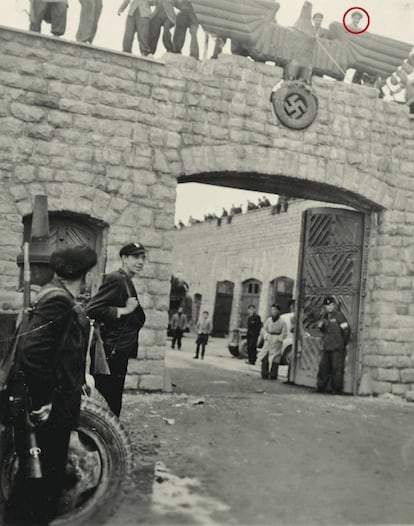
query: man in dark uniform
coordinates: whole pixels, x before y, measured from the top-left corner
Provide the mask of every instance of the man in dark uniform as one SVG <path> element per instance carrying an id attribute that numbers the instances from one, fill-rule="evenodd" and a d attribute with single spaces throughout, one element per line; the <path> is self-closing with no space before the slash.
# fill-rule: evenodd
<path id="1" fill-rule="evenodd" d="M 343 314 L 337 310 L 334 298 L 330 296 L 325 298 L 323 302 L 324 308 L 324 312 L 318 324 L 320 330 L 324 336 L 323 352 L 319 366 L 317 378 L 317 392 L 325 392 L 330 379 L 332 389 L 334 393 L 338 394 L 342 393 L 343 387 L 343 380 L 346 351 L 346 346 L 350 337 L 350 327 Z"/>
<path id="2" fill-rule="evenodd" d="M 101 333 L 110 371 L 109 375 L 95 374 L 95 381 L 96 387 L 105 398 L 111 410 L 119 417 L 122 404 L 122 397 L 129 358 L 136 358 L 138 350 L 138 334 L 145 322 L 145 314 L 138 300 L 137 293 L 132 278 L 143 270 L 146 253 L 145 249 L 141 243 L 130 243 L 121 248 L 119 254 L 123 265 L 119 270 L 105 276 L 103 283 L 87 307 L 87 315 L 101 324 Z"/>
<path id="3" fill-rule="evenodd" d="M 257 345 L 258 339 L 262 325 L 261 318 L 256 312 L 256 308 L 253 304 L 248 306 L 248 311 L 249 315 L 247 321 L 247 341 L 248 363 L 253 365 L 256 363 L 257 353 Z"/>
<path id="4" fill-rule="evenodd" d="M 6 508 L 6 523 L 24 523 L 47 524 L 57 515 L 59 500 L 66 483 L 65 472 L 71 431 L 77 427 L 79 420 L 82 389 L 85 379 L 85 368 L 89 323 L 84 312 L 74 299 L 81 291 L 86 273 L 97 263 L 96 251 L 85 245 L 54 251 L 50 258 L 50 265 L 55 273 L 54 278 L 40 289 L 34 298 L 33 306 L 26 323 L 21 327 L 17 338 L 16 359 L 8 389 L 12 402 L 18 375 L 23 374 L 30 405 L 30 418 L 35 427 L 35 433 L 40 452 L 42 479 L 26 479 L 23 473 L 24 460 L 27 456 L 25 437 L 20 433 L 14 433 L 20 468 Z"/>

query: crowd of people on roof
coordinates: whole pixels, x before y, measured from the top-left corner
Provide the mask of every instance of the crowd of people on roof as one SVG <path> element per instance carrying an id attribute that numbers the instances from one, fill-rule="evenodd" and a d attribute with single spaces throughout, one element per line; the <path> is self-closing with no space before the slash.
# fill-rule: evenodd
<path id="1" fill-rule="evenodd" d="M 167 52 L 181 54 L 185 43 L 187 32 L 190 36 L 189 55 L 199 61 L 200 55 L 198 34 L 199 22 L 190 0 L 123 0 L 117 11 L 119 17 L 127 10 L 124 33 L 122 40 L 122 51 L 132 53 L 133 43 L 136 35 L 141 55 L 147 57 L 151 57 L 156 53 L 162 30 L 162 43 Z M 40 32 L 43 22 L 51 24 L 51 33 L 57 37 L 65 35 L 69 0 L 30 0 L 30 31 Z M 77 32 L 75 37 L 78 42 L 92 44 L 97 32 L 103 6 L 103 0 L 79 0 L 81 8 Z M 379 88 L 382 80 L 366 73 L 356 72 L 351 82 Z M 327 29 L 322 27 L 324 17 L 323 13 L 318 12 L 313 15 L 312 19 L 315 35 L 319 38 L 327 38 L 329 33 Z M 215 45 L 211 58 L 217 58 L 222 52 L 227 39 L 216 35 L 211 35 L 215 40 Z M 356 10 L 351 15 L 352 21 L 349 26 L 349 30 L 360 31 L 360 24 L 363 14 Z M 246 55 L 246 51 L 237 41 L 231 40 L 231 54 Z M 206 45 L 209 37 L 206 32 Z"/>
<path id="2" fill-rule="evenodd" d="M 117 11 L 118 16 L 127 10 L 125 28 L 122 43 L 122 51 L 131 53 L 134 39 L 136 34 L 141 56 L 152 56 L 156 52 L 162 29 L 163 30 L 162 41 L 166 51 L 174 53 L 181 53 L 183 48 L 188 30 L 191 39 L 190 44 L 190 56 L 199 60 L 199 49 L 197 35 L 199 24 L 190 0 L 123 0 Z M 64 35 L 66 30 L 69 0 L 30 0 L 30 23 L 29 30 L 41 33 L 41 27 L 43 22 L 51 24 L 51 33 L 57 37 Z M 78 42 L 92 44 L 97 32 L 103 6 L 103 0 L 80 0 L 81 10 L 77 32 L 75 37 Z"/>
<path id="3" fill-rule="evenodd" d="M 177 230 L 185 227 L 185 226 L 190 226 L 204 222 L 210 222 L 216 220 L 220 225 L 224 217 L 230 223 L 233 216 L 243 213 L 243 207 L 242 203 L 238 208 L 233 203 L 229 211 L 223 207 L 221 215 L 219 216 L 215 213 L 210 213 L 204 214 L 204 219 L 202 220 L 194 218 L 191 214 L 186 225 L 181 219 L 176 226 Z M 272 205 L 269 199 L 265 196 L 258 199 L 257 203 L 247 200 L 245 207 L 245 212 L 258 209 L 271 207 L 272 213 L 277 214 L 288 211 L 288 197 L 280 195 L 276 204 Z"/>

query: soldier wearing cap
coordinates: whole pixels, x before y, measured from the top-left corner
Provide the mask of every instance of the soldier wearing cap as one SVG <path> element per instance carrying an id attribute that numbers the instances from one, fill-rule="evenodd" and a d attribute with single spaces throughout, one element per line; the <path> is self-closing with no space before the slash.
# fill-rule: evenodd
<path id="1" fill-rule="evenodd" d="M 324 311 L 318 325 L 318 329 L 324 334 L 323 352 L 319 366 L 317 378 L 317 392 L 325 392 L 330 379 L 332 389 L 334 393 L 338 394 L 342 393 L 345 358 L 346 353 L 345 349 L 350 337 L 350 327 L 343 314 L 337 309 L 335 300 L 332 296 L 328 296 L 323 300 Z"/>
<path id="2" fill-rule="evenodd" d="M 57 515 L 59 500 L 64 488 L 67 458 L 71 431 L 77 427 L 79 420 L 82 389 L 85 379 L 85 367 L 89 325 L 85 313 L 75 300 L 84 283 L 85 275 L 97 262 L 97 253 L 86 244 L 54 251 L 50 257 L 50 266 L 55 274 L 51 281 L 45 284 L 34 297 L 33 305 L 26 324 L 20 328 L 17 337 L 16 359 L 8 386 L 12 394 L 17 377 L 23 373 L 31 405 L 30 416 L 35 429 L 37 443 L 41 451 L 40 459 L 43 478 L 35 482 L 27 478 L 19 471 L 6 508 L 6 521 L 25 521 L 38 524 L 47 524 Z M 24 458 L 27 454 L 24 438 L 16 435 L 16 449 L 19 457 Z"/>
<path id="3" fill-rule="evenodd" d="M 87 315 L 99 323 L 110 374 L 95 374 L 95 380 L 96 386 L 106 400 L 111 410 L 119 417 L 122 404 L 122 397 L 129 358 L 136 358 L 138 350 L 138 334 L 145 322 L 145 314 L 139 302 L 136 290 L 132 278 L 141 272 L 144 265 L 146 252 L 144 246 L 139 243 L 129 243 L 121 248 L 119 253 L 122 264 L 120 269 L 105 276 L 103 283 L 96 294 L 91 300 L 87 308 Z"/>

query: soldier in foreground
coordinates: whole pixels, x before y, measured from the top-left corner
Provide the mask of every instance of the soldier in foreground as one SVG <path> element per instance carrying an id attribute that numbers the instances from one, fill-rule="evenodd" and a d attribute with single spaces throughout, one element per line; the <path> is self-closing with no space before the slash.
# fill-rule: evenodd
<path id="1" fill-rule="evenodd" d="M 123 265 L 120 269 L 106 276 L 96 295 L 91 300 L 87 308 L 88 316 L 101 324 L 101 334 L 108 363 L 110 374 L 95 374 L 96 387 L 105 398 L 111 410 L 119 417 L 122 405 L 122 397 L 129 358 L 136 358 L 138 351 L 138 334 L 145 322 L 145 314 L 139 302 L 136 290 L 132 280 L 134 276 L 140 273 L 144 265 L 146 254 L 145 248 L 139 243 L 130 243 L 121 248 L 119 254 Z"/>
<path id="2" fill-rule="evenodd" d="M 325 392 L 330 379 L 332 390 L 336 394 L 341 394 L 343 389 L 343 381 L 346 351 L 346 346 L 350 337 L 350 327 L 343 314 L 336 307 L 335 300 L 332 296 L 328 296 L 323 300 L 324 312 L 318 324 L 319 330 L 323 333 L 324 337 L 323 352 L 319 366 L 317 378 L 317 392 Z"/>
<path id="3" fill-rule="evenodd" d="M 8 382 L 9 408 L 12 422 L 17 421 L 22 410 L 16 393 L 24 393 L 29 405 L 30 426 L 34 426 L 35 440 L 41 468 L 38 473 L 27 473 L 27 436 L 15 427 L 14 433 L 16 449 L 19 459 L 19 469 L 5 512 L 5 524 L 47 524 L 57 516 L 60 497 L 68 483 L 65 474 L 71 431 L 78 426 L 82 389 L 85 379 L 85 365 L 89 326 L 85 313 L 74 300 L 81 290 L 86 273 L 97 263 L 96 252 L 86 245 L 54 251 L 50 258 L 50 266 L 55 272 L 54 278 L 41 288 L 34 298 L 33 306 L 17 336 L 15 362 Z"/>

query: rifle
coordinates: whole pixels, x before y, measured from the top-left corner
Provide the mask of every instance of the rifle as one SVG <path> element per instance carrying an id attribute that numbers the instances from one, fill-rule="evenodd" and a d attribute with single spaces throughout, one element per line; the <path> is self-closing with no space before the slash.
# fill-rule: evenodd
<path id="1" fill-rule="evenodd" d="M 26 478 L 33 479 L 38 479 L 42 478 L 42 470 L 39 456 L 41 451 L 38 446 L 33 422 L 30 417 L 30 402 L 24 372 L 20 370 L 15 374 L 11 383 L 9 396 L 10 414 L 13 425 L 14 435 L 22 446 L 24 457 L 24 470 Z M 23 332 L 28 326 L 30 307 L 30 286 L 31 278 L 29 258 L 29 243 L 25 242 L 23 246 L 24 262 L 24 282 L 22 327 Z"/>

